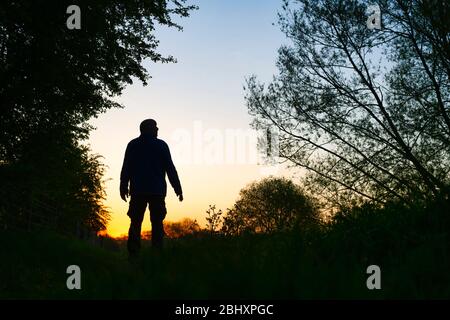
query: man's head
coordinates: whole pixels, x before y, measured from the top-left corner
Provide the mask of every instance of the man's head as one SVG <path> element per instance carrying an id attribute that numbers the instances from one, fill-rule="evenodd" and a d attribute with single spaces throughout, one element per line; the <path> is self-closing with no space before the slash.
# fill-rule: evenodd
<path id="1" fill-rule="evenodd" d="M 141 134 L 151 134 L 152 136 L 157 137 L 158 128 L 157 125 L 156 121 L 152 119 L 147 119 L 143 121 L 142 121 L 140 125 L 140 130 Z"/>

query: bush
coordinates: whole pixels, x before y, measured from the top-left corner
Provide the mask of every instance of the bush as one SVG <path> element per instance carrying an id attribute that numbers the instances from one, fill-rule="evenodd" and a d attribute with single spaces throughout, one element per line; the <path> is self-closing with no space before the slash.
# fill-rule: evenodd
<path id="1" fill-rule="evenodd" d="M 270 233 L 305 228 L 318 221 L 318 212 L 316 206 L 310 198 L 306 196 L 300 186 L 285 178 L 278 178 L 270 177 L 257 182 L 252 183 L 240 191 L 240 197 L 228 212 L 224 218 L 222 231 L 226 234 L 257 233 Z"/>

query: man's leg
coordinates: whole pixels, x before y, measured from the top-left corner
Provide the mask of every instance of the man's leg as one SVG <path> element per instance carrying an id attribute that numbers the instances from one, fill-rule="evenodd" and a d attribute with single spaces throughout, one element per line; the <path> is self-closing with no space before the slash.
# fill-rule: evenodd
<path id="1" fill-rule="evenodd" d="M 152 227 L 152 247 L 162 248 L 164 235 L 163 221 L 167 213 L 165 203 L 165 196 L 151 196 L 149 200 L 150 214 L 151 223 Z"/>
<path id="2" fill-rule="evenodd" d="M 127 244 L 128 250 L 130 256 L 135 256 L 138 254 L 141 244 L 141 227 L 146 208 L 147 203 L 146 198 L 138 195 L 132 195 L 130 199 L 129 209 L 127 214 L 130 218 L 131 222 L 128 235 L 128 240 Z"/>

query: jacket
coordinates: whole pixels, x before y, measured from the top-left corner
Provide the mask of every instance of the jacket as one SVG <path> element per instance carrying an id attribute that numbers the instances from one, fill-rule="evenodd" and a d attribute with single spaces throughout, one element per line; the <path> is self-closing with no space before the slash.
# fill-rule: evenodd
<path id="1" fill-rule="evenodd" d="M 182 190 L 177 171 L 172 161 L 170 151 L 166 142 L 153 136 L 146 134 L 141 134 L 139 137 L 132 140 L 128 143 L 126 150 L 120 177 L 120 186 L 121 190 L 128 190 L 128 183 L 130 186 L 130 196 L 140 194 L 159 195 L 166 196 L 167 190 L 167 186 L 165 178 L 166 173 L 175 192 L 178 195 L 182 194 Z"/>

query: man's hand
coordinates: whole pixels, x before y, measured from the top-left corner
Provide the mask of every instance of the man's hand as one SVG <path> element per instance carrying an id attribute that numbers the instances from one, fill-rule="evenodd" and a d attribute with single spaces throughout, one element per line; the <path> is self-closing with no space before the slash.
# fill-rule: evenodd
<path id="1" fill-rule="evenodd" d="M 127 188 L 121 188 L 120 191 L 120 196 L 122 199 L 123 200 L 126 202 L 127 202 L 127 197 L 129 196 L 129 192 Z"/>
<path id="2" fill-rule="evenodd" d="M 183 196 L 184 195 L 180 194 L 178 196 L 180 202 L 184 201 L 183 200 Z"/>

